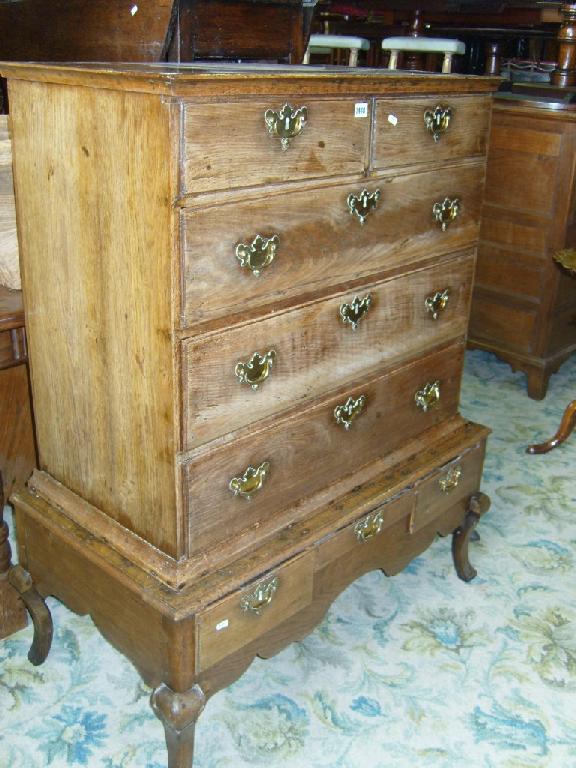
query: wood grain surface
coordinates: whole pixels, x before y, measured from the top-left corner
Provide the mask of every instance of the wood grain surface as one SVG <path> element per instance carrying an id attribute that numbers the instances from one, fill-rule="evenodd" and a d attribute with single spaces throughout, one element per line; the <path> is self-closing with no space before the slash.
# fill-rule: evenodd
<path id="1" fill-rule="evenodd" d="M 16 227 L 16 217 L 12 170 L 12 152 L 8 121 L 8 115 L 0 115 L 0 285 L 15 290 L 21 289 L 21 281 L 19 265 L 19 254 Z"/>

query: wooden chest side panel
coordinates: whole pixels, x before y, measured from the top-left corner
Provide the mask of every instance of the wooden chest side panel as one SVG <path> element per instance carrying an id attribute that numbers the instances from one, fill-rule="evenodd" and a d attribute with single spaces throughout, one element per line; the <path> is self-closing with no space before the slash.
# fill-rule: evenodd
<path id="1" fill-rule="evenodd" d="M 109 515 L 171 555 L 178 552 L 177 518 L 175 512 L 173 359 L 171 337 L 171 207 L 169 122 L 166 109 L 156 97 L 90 89 L 15 82 L 10 91 L 16 165 L 16 187 L 32 382 L 41 468 Z"/>

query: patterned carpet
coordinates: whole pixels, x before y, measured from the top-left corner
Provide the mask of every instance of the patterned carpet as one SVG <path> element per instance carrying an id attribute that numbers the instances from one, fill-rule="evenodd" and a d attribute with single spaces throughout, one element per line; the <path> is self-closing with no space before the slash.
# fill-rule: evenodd
<path id="1" fill-rule="evenodd" d="M 471 558 L 480 575 L 469 586 L 457 580 L 451 564 L 449 539 L 440 539 L 403 573 L 389 580 L 379 572 L 370 573 L 343 592 L 314 633 L 267 662 L 257 660 L 240 680 L 211 699 L 197 727 L 195 768 L 460 768 L 573 768 L 576 764 L 576 487 L 569 468 L 576 466 L 576 434 L 564 446 L 545 456 L 527 456 L 525 445 L 553 435 L 567 401 L 576 396 L 576 356 L 553 377 L 548 397 L 540 404 L 527 399 L 525 378 L 487 353 L 468 352 L 462 398 L 463 414 L 492 428 L 483 489 L 492 497 L 492 508 L 480 524 L 481 541 L 471 545 Z M 91 766 L 95 768 L 160 768 L 166 765 L 163 730 L 148 706 L 149 693 L 130 664 L 102 639 L 89 618 L 79 618 L 52 599 L 56 631 L 54 647 L 45 666 L 35 669 L 25 660 L 32 633 L 27 629 L 0 644 L 0 768 Z"/>

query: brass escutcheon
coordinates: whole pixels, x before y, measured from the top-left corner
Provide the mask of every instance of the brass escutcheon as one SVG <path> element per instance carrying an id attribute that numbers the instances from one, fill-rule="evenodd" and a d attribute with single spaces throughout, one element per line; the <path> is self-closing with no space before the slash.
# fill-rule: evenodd
<path id="1" fill-rule="evenodd" d="M 239 361 L 235 367 L 235 374 L 241 384 L 249 384 L 254 391 L 264 382 L 268 379 L 277 356 L 275 350 L 270 350 L 262 356 L 256 351 L 248 362 Z"/>
<path id="2" fill-rule="evenodd" d="M 357 296 L 349 303 L 343 303 L 340 307 L 339 314 L 344 323 L 350 324 L 352 326 L 352 330 L 356 330 L 359 323 L 365 315 L 367 315 L 371 302 L 371 295 L 369 294 L 361 299 Z"/>
<path id="3" fill-rule="evenodd" d="M 428 383 L 420 390 L 415 393 L 414 398 L 417 406 L 425 413 L 430 409 L 438 404 L 440 400 L 440 382 L 437 380 L 431 383 Z"/>
<path id="4" fill-rule="evenodd" d="M 334 416 L 337 424 L 342 425 L 347 430 L 349 430 L 353 422 L 361 413 L 364 408 L 366 401 L 366 395 L 360 395 L 357 399 L 349 397 L 345 404 L 337 406 L 334 411 Z"/>
<path id="5" fill-rule="evenodd" d="M 460 201 L 456 199 L 445 198 L 444 201 L 435 203 L 432 210 L 435 221 L 441 226 L 442 231 L 446 231 L 449 224 L 456 219 L 460 211 Z"/>
<path id="6" fill-rule="evenodd" d="M 256 468 L 248 466 L 243 474 L 239 477 L 234 477 L 229 484 L 229 488 L 235 495 L 239 495 L 245 498 L 250 499 L 252 495 L 261 489 L 270 471 L 270 462 L 264 461 L 260 466 Z"/>
<path id="7" fill-rule="evenodd" d="M 442 134 L 446 132 L 448 129 L 452 115 L 452 108 L 447 106 L 437 105 L 434 109 L 424 111 L 424 123 L 426 128 L 432 136 L 435 142 L 438 142 Z"/>
<path id="8" fill-rule="evenodd" d="M 263 609 L 271 603 L 279 585 L 279 578 L 276 576 L 257 585 L 253 591 L 242 597 L 240 604 L 241 610 L 252 612 L 260 616 Z"/>
<path id="9" fill-rule="evenodd" d="M 381 195 L 379 188 L 370 194 L 366 188 L 357 196 L 351 193 L 347 199 L 347 205 L 351 215 L 356 215 L 359 220 L 361 225 L 363 225 L 369 213 L 376 208 Z"/>
<path id="10" fill-rule="evenodd" d="M 459 464 L 450 468 L 443 477 L 439 479 L 439 484 L 440 488 L 443 493 L 449 493 L 457 487 L 462 474 L 462 468 Z"/>
<path id="11" fill-rule="evenodd" d="M 294 109 L 287 103 L 278 111 L 270 109 L 265 111 L 264 116 L 265 123 L 270 134 L 279 138 L 281 143 L 281 147 L 284 152 L 288 149 L 291 140 L 300 134 L 306 125 L 308 114 L 308 108 L 304 106 Z"/>
<path id="12" fill-rule="evenodd" d="M 450 290 L 451 289 L 447 288 L 442 291 L 439 291 L 427 297 L 425 303 L 426 310 L 430 313 L 433 320 L 437 320 L 439 316 L 445 309 L 449 300 Z"/>
<path id="13" fill-rule="evenodd" d="M 249 269 L 254 276 L 258 277 L 264 269 L 270 265 L 274 259 L 279 245 L 279 238 L 277 234 L 269 238 L 262 237 L 260 234 L 257 234 L 251 244 L 247 245 L 243 243 L 237 245 L 235 251 L 236 256 L 240 263 L 241 267 Z"/>
<path id="14" fill-rule="evenodd" d="M 384 521 L 384 511 L 382 510 L 369 514 L 356 523 L 354 530 L 357 539 L 361 542 L 366 542 L 381 533 Z"/>

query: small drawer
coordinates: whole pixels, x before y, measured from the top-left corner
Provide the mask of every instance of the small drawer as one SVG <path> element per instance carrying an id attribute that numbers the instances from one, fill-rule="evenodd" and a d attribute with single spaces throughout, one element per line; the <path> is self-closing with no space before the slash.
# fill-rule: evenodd
<path id="1" fill-rule="evenodd" d="M 188 519 L 190 553 L 194 554 L 217 545 L 221 540 L 231 541 L 243 532 L 278 528 L 298 518 L 300 500 L 339 481 L 364 465 L 381 458 L 432 426 L 454 415 L 457 411 L 463 356 L 463 343 L 459 342 L 395 369 L 387 368 L 358 385 L 296 414 L 278 420 L 266 428 L 194 458 L 183 466 L 183 491 Z M 437 391 L 424 398 L 425 408 L 416 405 L 416 394 L 437 383 Z"/>
<path id="2" fill-rule="evenodd" d="M 484 173 L 483 165 L 475 163 L 441 173 L 437 171 L 388 177 L 355 184 L 337 185 L 311 191 L 269 195 L 265 201 L 247 201 L 205 208 L 186 208 L 181 212 L 183 289 L 181 327 L 186 328 L 205 321 L 263 310 L 278 303 L 299 300 L 304 292 L 327 291 L 333 287 L 415 262 L 435 254 L 452 253 L 475 244 L 478 233 Z M 379 200 L 362 225 L 357 215 L 350 213 L 348 202 L 350 195 L 358 197 L 365 187 L 369 193 L 379 192 Z M 444 228 L 435 220 L 434 207 L 448 199 L 460 201 L 458 217 Z"/>
<path id="3" fill-rule="evenodd" d="M 188 339 L 182 343 L 183 441 L 187 450 L 328 392 L 382 365 L 464 336 L 467 327 L 474 258 L 470 253 L 455 259 L 445 260 L 438 265 L 332 297 L 321 302 L 221 333 Z"/>
<path id="4" fill-rule="evenodd" d="M 303 97 L 288 97 L 280 100 L 255 102 L 184 104 L 183 190 L 185 194 L 307 179 L 362 174 L 367 164 L 370 129 L 370 103 L 366 98 L 367 112 L 361 117 L 355 117 L 358 99 L 316 100 Z M 288 141 L 284 149 L 280 137 L 270 133 L 265 117 L 283 112 L 281 126 L 290 130 L 290 116 L 282 108 L 287 104 L 292 107 L 294 116 L 299 109 L 306 108 L 306 122 L 300 133 Z"/>
<path id="5" fill-rule="evenodd" d="M 440 96 L 421 99 L 380 99 L 376 101 L 375 114 L 375 135 L 374 166 L 375 170 L 422 163 L 437 163 L 485 154 L 490 115 L 491 99 L 486 97 L 467 97 Z"/>
<path id="6" fill-rule="evenodd" d="M 311 602 L 313 591 L 314 552 L 307 552 L 269 572 L 208 608 L 197 617 L 197 672 L 203 671 L 262 636 L 304 608 Z"/>
<path id="7" fill-rule="evenodd" d="M 425 526 L 438 517 L 449 508 L 460 503 L 464 504 L 470 496 L 479 490 L 482 474 L 485 449 L 485 443 L 483 442 L 455 459 L 447 463 L 435 472 L 418 483 L 416 487 L 417 502 L 414 517 L 411 523 L 411 531 L 415 532 Z"/>

